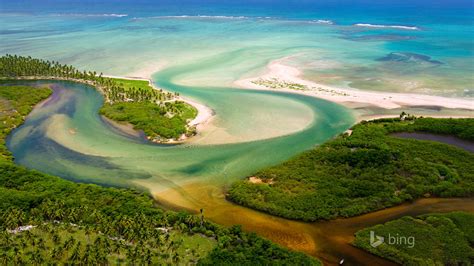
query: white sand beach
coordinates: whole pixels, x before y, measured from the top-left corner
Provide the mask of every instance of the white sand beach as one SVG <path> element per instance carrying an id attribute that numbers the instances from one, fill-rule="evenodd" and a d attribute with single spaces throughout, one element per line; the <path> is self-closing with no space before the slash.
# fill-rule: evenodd
<path id="1" fill-rule="evenodd" d="M 463 117 L 470 116 L 474 117 L 474 101 L 469 99 L 446 97 L 418 94 L 387 92 L 380 92 L 345 88 L 341 88 L 320 84 L 304 79 L 302 73 L 298 68 L 287 65 L 284 62 L 291 57 L 286 57 L 270 62 L 267 66 L 263 74 L 255 77 L 241 79 L 234 82 L 235 86 L 243 89 L 266 90 L 283 91 L 291 93 L 296 93 L 327 100 L 341 104 L 349 108 L 361 110 L 367 110 L 371 108 L 376 108 L 388 110 L 394 109 L 416 107 L 438 107 L 456 110 L 464 110 L 463 115 L 456 116 L 441 114 L 428 113 L 423 115 L 438 117 Z M 215 131 L 211 125 L 211 121 L 216 116 L 212 109 L 205 105 L 196 101 L 181 96 L 177 98 L 193 106 L 198 110 L 198 114 L 188 125 L 195 126 L 200 133 L 209 131 Z M 118 76 L 106 75 L 107 77 L 137 80 L 148 80 L 151 86 L 156 89 L 151 79 L 151 75 L 161 68 L 160 65 L 153 65 L 145 68 L 141 71 L 132 73 L 126 76 Z M 396 114 L 378 113 L 363 113 L 357 112 L 357 122 L 363 120 L 369 120 L 387 117 L 394 117 Z M 198 141 L 203 141 L 203 136 L 200 134 L 200 138 L 193 138 L 193 142 Z"/>
<path id="2" fill-rule="evenodd" d="M 189 99 L 185 97 L 179 96 L 177 100 L 183 101 L 197 109 L 198 113 L 194 119 L 187 124 L 190 126 L 196 126 L 198 130 L 202 128 L 205 124 L 209 123 L 214 115 L 214 111 L 207 106 L 196 101 Z M 128 76 L 124 76 L 104 75 L 104 77 L 123 79 L 132 80 L 145 80 L 149 82 L 150 86 L 155 89 L 160 90 L 154 84 L 151 79 L 151 75 L 155 72 L 153 72 L 146 75 L 137 77 L 129 75 Z"/>
<path id="3" fill-rule="evenodd" d="M 240 88 L 273 90 L 297 93 L 320 98 L 342 104 L 348 107 L 356 105 L 361 106 L 373 106 L 386 109 L 393 109 L 402 107 L 419 106 L 435 106 L 447 108 L 470 110 L 474 110 L 474 101 L 470 99 L 455 98 L 417 94 L 369 91 L 343 88 L 338 88 L 317 83 L 303 79 L 301 71 L 294 67 L 286 65 L 282 62 L 289 58 L 283 58 L 271 62 L 267 67 L 267 71 L 261 76 L 238 80 L 233 84 Z"/>

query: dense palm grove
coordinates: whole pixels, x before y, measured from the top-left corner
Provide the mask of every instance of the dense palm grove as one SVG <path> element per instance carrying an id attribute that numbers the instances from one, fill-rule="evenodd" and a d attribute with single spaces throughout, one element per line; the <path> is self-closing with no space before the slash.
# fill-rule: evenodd
<path id="1" fill-rule="evenodd" d="M 191 106 L 177 99 L 177 94 L 154 89 L 149 85 L 148 81 L 138 80 L 131 80 L 103 77 L 102 73 L 98 73 L 90 71 L 81 71 L 71 66 L 56 62 L 8 54 L 0 58 L 0 78 L 31 79 L 62 79 L 85 83 L 94 86 L 104 95 L 105 103 L 100 113 L 112 119 L 133 124 L 137 130 L 143 130 L 152 141 L 165 142 L 169 139 L 179 139 L 183 134 L 190 136 L 195 134 L 195 127 L 187 127 L 187 122 L 197 115 L 197 111 Z"/>
<path id="2" fill-rule="evenodd" d="M 104 115 L 112 120 L 126 122 L 133 124 L 135 128 L 143 131 L 151 141 L 165 143 L 171 139 L 180 139 L 183 134 L 188 137 L 196 134 L 196 128 L 193 126 L 187 126 L 187 121 L 193 118 L 197 115 L 197 111 L 191 106 L 182 102 L 166 102 L 160 105 L 149 102 L 143 102 L 139 103 L 133 102 L 121 102 L 113 104 L 105 104 L 100 110 L 100 114 Z M 168 115 L 171 113 L 180 115 Z"/>
<path id="3" fill-rule="evenodd" d="M 11 131 L 22 123 L 35 104 L 50 95 L 50 89 L 19 86 L 0 86 L 0 101 L 2 109 L 0 120 L 0 125 L 5 125 L 0 133 L 2 155 L 0 159 L 0 265 L 46 265 L 62 263 L 101 265 L 115 264 L 144 265 L 171 264 L 202 264 L 206 265 L 225 264 L 267 264 L 319 265 L 318 261 L 299 253 L 291 252 L 253 234 L 245 233 L 237 226 L 227 228 L 214 224 L 199 216 L 162 210 L 154 206 L 154 202 L 148 195 L 129 189 L 106 188 L 95 185 L 75 183 L 15 165 L 10 154 L 5 147 L 5 138 Z"/>
<path id="4" fill-rule="evenodd" d="M 474 214 L 463 212 L 454 212 L 445 214 L 430 214 L 413 217 L 408 216 L 389 222 L 364 229 L 356 233 L 354 245 L 377 255 L 391 260 L 404 265 L 473 265 L 474 261 L 474 250 L 472 247 L 474 244 Z M 374 231 L 376 235 L 384 237 L 387 241 L 376 247 L 370 246 L 370 231 Z M 408 241 L 400 241 L 395 244 L 387 243 L 389 239 L 389 235 L 406 237 L 410 237 L 414 240 L 411 245 Z"/>
<path id="5" fill-rule="evenodd" d="M 399 204 L 422 197 L 474 197 L 474 154 L 451 145 L 435 142 L 396 138 L 389 134 L 396 132 L 427 132 L 452 135 L 469 140 L 474 140 L 474 119 L 441 119 L 408 117 L 403 121 L 399 119 L 384 119 L 361 123 L 353 127 L 352 134 L 344 134 L 335 139 L 280 165 L 263 170 L 253 175 L 262 181 L 258 185 L 247 180 L 239 181 L 230 188 L 228 197 L 237 203 L 288 218 L 309 221 L 339 217 L 349 217 Z"/>
<path id="6" fill-rule="evenodd" d="M 111 78 L 103 77 L 102 73 L 99 74 L 91 71 L 81 71 L 69 65 L 61 64 L 58 62 L 7 54 L 7 55 L 0 57 L 0 77 L 15 78 L 21 77 L 50 78 L 60 78 L 87 81 L 101 89 L 108 103 L 122 102 L 126 101 L 141 102 L 157 102 L 170 100 L 174 99 L 175 95 L 171 93 L 160 90 L 151 90 L 144 87 L 129 87 Z"/>

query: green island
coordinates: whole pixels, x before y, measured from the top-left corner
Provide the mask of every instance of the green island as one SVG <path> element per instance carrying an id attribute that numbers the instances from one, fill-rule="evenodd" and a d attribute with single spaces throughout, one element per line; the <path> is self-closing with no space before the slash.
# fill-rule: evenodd
<path id="1" fill-rule="evenodd" d="M 377 120 L 369 122 L 361 122 L 345 133 L 326 143 L 300 155 L 282 164 L 262 170 L 245 180 L 238 181 L 229 188 L 227 198 L 236 203 L 282 217 L 307 221 L 353 216 L 393 206 L 423 197 L 472 197 L 474 193 L 474 154 L 457 147 L 438 142 L 399 138 L 390 135 L 396 132 L 425 132 L 455 136 L 470 141 L 474 140 L 474 119 L 449 119 L 417 118 L 403 114 L 398 118 Z"/>
<path id="2" fill-rule="evenodd" d="M 403 265 L 471 265 L 474 261 L 474 251 L 472 247 L 474 243 L 474 214 L 463 212 L 452 212 L 443 214 L 428 214 L 415 217 L 407 216 L 358 231 L 355 235 L 354 245 L 365 250 L 382 257 Z M 374 248 L 370 243 L 370 236 L 372 230 L 376 236 L 384 237 L 384 242 Z"/>
<path id="3" fill-rule="evenodd" d="M 8 54 L 0 58 L 0 79 L 52 79 L 69 80 L 88 84 L 96 88 L 103 94 L 105 102 L 100 111 L 101 114 L 113 120 L 132 124 L 136 130 L 143 130 L 150 141 L 164 143 L 174 140 L 179 140 L 196 134 L 196 126 L 189 126 L 188 122 L 197 115 L 197 110 L 192 106 L 180 100 L 178 94 L 152 88 L 150 81 L 104 77 L 102 73 L 98 74 L 91 71 L 81 71 L 71 66 L 56 62 Z"/>
<path id="4" fill-rule="evenodd" d="M 130 189 L 106 188 L 95 185 L 75 183 L 13 164 L 11 153 L 5 148 L 5 138 L 15 128 L 19 126 L 37 103 L 47 98 L 51 93 L 50 88 L 37 88 L 22 86 L 0 86 L 0 101 L 2 110 L 0 118 L 1 131 L 0 188 L 0 264 L 5 265 L 32 264 L 36 265 L 68 263 L 81 264 L 118 264 L 163 265 L 172 263 L 209 265 L 224 264 L 267 264 L 320 265 L 319 261 L 303 254 L 286 250 L 252 233 L 244 233 L 238 225 L 228 228 L 213 223 L 201 217 L 183 212 L 166 211 L 154 206 L 154 202 L 149 195 Z"/>

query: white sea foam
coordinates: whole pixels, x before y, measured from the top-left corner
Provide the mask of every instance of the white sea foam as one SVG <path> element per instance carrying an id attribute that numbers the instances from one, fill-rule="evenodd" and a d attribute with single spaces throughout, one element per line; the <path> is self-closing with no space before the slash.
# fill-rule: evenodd
<path id="1" fill-rule="evenodd" d="M 323 24 L 332 25 L 335 23 L 333 21 L 329 20 L 317 19 L 319 20 L 313 20 L 312 22 L 319 24 Z"/>
<path id="2" fill-rule="evenodd" d="M 353 25 L 358 27 L 377 28 L 390 28 L 395 29 L 412 30 L 419 30 L 419 28 L 415 26 L 411 26 L 395 25 L 382 25 L 374 24 L 359 23 Z"/>
<path id="3" fill-rule="evenodd" d="M 171 16 L 154 16 L 150 17 L 136 18 L 139 19 L 160 19 L 179 18 L 187 18 L 191 19 L 195 18 L 214 19 L 246 19 L 250 17 L 242 16 L 234 16 L 214 15 L 173 15 Z"/>
<path id="4" fill-rule="evenodd" d="M 215 15 L 167 15 L 165 16 L 161 16 L 139 17 L 134 17 L 133 20 L 159 19 L 203 19 L 216 20 L 218 19 L 227 20 L 274 20 L 284 22 L 312 23 L 316 24 L 335 25 L 334 21 L 321 19 L 315 20 L 290 20 L 282 19 L 277 17 L 265 16 L 259 16 L 255 17 L 249 16 L 237 16 Z"/>
<path id="5" fill-rule="evenodd" d="M 52 14 L 52 16 L 60 16 L 79 17 L 126 17 L 129 15 L 127 14 L 117 14 L 113 13 L 107 14 L 97 14 L 79 13 L 60 13 L 58 14 Z"/>

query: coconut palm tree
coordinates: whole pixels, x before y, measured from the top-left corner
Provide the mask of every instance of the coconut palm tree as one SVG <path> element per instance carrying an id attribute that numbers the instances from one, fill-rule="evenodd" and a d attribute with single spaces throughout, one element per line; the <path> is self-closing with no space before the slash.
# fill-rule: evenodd
<path id="1" fill-rule="evenodd" d="M 44 259 L 41 252 L 37 249 L 33 249 L 35 250 L 30 254 L 30 258 L 29 258 L 31 263 L 35 265 L 41 265 L 44 261 Z"/>
<path id="2" fill-rule="evenodd" d="M 73 262 L 78 262 L 80 260 L 81 256 L 80 248 L 81 244 L 81 242 L 78 242 L 75 247 L 71 255 L 68 260 L 68 261 Z"/>

